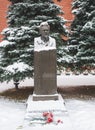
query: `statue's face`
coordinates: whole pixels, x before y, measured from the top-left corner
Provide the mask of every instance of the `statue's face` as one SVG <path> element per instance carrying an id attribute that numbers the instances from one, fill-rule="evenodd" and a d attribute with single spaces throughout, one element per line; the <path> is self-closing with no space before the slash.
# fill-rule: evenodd
<path id="1" fill-rule="evenodd" d="M 44 37 L 48 37 L 49 35 L 49 31 L 50 31 L 49 27 L 44 25 L 44 27 L 43 25 L 40 29 L 40 32 L 43 38 Z"/>

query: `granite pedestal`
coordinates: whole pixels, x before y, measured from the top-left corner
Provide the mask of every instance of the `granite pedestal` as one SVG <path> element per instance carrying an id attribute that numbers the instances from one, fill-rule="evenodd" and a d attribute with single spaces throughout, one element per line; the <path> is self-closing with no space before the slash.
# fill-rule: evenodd
<path id="1" fill-rule="evenodd" d="M 56 72 L 56 49 L 50 49 L 52 50 L 47 50 L 35 51 L 34 54 L 34 89 L 33 98 L 34 102 L 36 100 L 56 100 L 58 99 L 57 88 Z"/>

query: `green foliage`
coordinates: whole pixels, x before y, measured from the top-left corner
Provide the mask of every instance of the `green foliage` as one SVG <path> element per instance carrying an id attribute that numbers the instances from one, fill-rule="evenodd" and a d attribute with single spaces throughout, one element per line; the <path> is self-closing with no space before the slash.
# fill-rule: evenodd
<path id="1" fill-rule="evenodd" d="M 74 57 L 74 60 L 72 62 L 71 67 L 81 71 L 83 71 L 84 67 L 86 68 L 91 67 L 91 68 L 95 68 L 95 1 L 91 0 L 74 0 L 72 5 L 73 12 L 75 16 L 75 18 L 73 22 L 72 23 L 71 28 L 71 32 L 69 40 L 69 46 L 70 50 L 69 53 L 72 57 L 72 60 Z"/>
<path id="2" fill-rule="evenodd" d="M 33 55 L 34 43 L 34 38 L 38 36 L 39 36 L 39 32 L 38 28 L 41 22 L 46 21 L 50 24 L 51 28 L 50 31 L 51 29 L 50 35 L 54 37 L 56 39 L 57 43 L 57 50 L 58 58 L 57 67 L 60 68 L 62 60 L 58 60 L 61 59 L 62 59 L 63 55 L 62 54 L 63 50 L 62 50 L 64 45 L 64 41 L 61 36 L 62 35 L 66 35 L 67 33 L 65 27 L 64 28 L 65 20 L 60 15 L 64 14 L 63 13 L 60 7 L 57 5 L 51 0 L 45 1 L 47 0 L 8 0 L 12 3 L 11 4 L 9 7 L 7 14 L 8 24 L 8 28 L 4 29 L 3 32 L 4 38 L 4 42 L 6 39 L 7 43 L 2 43 L 2 47 L 0 47 L 2 56 L 0 64 L 1 68 L 3 68 L 4 69 L 0 71 L 1 73 L 2 81 L 5 80 L 9 81 L 12 79 L 22 80 L 26 78 L 27 77 L 29 78 L 33 76 L 33 67 L 34 69 L 33 63 L 34 53 Z M 25 70 L 22 70 L 22 72 L 19 68 L 19 64 L 21 64 L 22 62 L 22 65 L 26 66 Z M 13 71 L 8 70 L 8 68 L 11 68 Z M 3 74 L 2 72 L 3 70 Z"/>

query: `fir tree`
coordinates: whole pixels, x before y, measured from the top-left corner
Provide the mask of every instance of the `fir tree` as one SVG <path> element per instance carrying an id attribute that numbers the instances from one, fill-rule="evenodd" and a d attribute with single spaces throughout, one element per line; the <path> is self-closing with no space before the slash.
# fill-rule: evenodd
<path id="1" fill-rule="evenodd" d="M 50 35 L 56 39 L 57 45 L 57 67 L 60 68 L 62 63 L 63 52 L 64 40 L 62 39 L 62 35 L 66 35 L 66 29 L 64 25 L 66 21 L 61 16 L 63 13 L 60 7 L 57 5 L 51 0 L 9 0 L 11 1 L 11 5 L 9 7 L 7 16 L 8 22 L 8 29 L 7 27 L 4 31 L 3 29 L 4 40 L 2 43 L 0 48 L 2 52 L 1 53 L 2 55 L 0 65 L 2 69 L 1 70 L 1 77 L 2 81 L 6 81 L 5 80 L 9 81 L 12 79 L 15 81 L 17 81 L 25 79 L 26 77 L 31 78 L 33 75 L 34 66 L 33 65 L 33 61 L 34 55 L 33 57 L 34 49 L 34 37 L 35 37 L 39 36 L 39 32 L 38 28 L 41 22 L 46 21 L 50 24 L 51 29 Z"/>
<path id="2" fill-rule="evenodd" d="M 73 22 L 72 23 L 71 28 L 71 32 L 69 40 L 69 45 L 68 47 L 70 56 L 72 57 L 71 59 L 73 60 L 69 61 L 69 65 L 72 69 L 76 69 L 82 71 L 84 70 L 84 66 L 85 68 L 85 69 L 89 67 L 91 68 L 94 67 L 95 69 L 95 1 L 91 0 L 74 0 L 72 6 L 72 11 L 75 16 L 75 18 Z"/>

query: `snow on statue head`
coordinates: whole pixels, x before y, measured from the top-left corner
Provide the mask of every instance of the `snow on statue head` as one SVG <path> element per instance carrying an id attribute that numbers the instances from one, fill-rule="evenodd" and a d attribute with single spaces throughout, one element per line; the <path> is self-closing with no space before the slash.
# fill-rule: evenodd
<path id="1" fill-rule="evenodd" d="M 49 22 L 42 22 L 39 27 L 40 29 L 44 26 L 47 26 L 50 30 L 50 27 L 48 23 Z"/>
<path id="2" fill-rule="evenodd" d="M 49 39 L 49 35 L 50 27 L 48 23 L 46 22 L 42 22 L 39 27 L 39 30 L 41 35 L 41 39 L 44 41 L 48 41 Z"/>
<path id="3" fill-rule="evenodd" d="M 34 39 L 34 50 L 38 51 L 41 50 L 46 50 L 55 49 L 56 47 L 56 43 L 55 39 L 49 36 L 50 28 L 49 24 L 46 22 L 42 22 L 39 27 L 40 35 L 42 36 L 35 38 Z"/>

